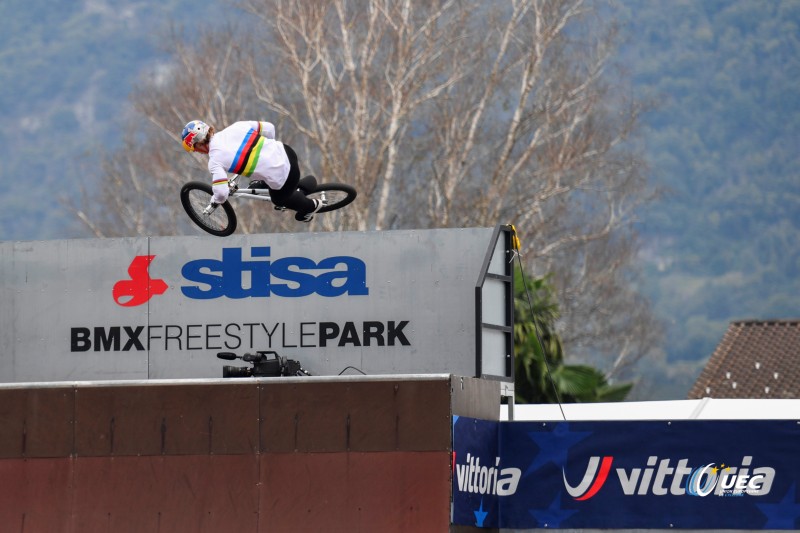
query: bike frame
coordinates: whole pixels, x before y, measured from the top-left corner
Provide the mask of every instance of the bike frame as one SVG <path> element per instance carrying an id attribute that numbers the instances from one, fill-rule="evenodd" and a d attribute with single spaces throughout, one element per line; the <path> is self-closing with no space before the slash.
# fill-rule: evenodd
<path id="1" fill-rule="evenodd" d="M 238 184 L 239 175 L 235 175 L 228 180 L 229 191 L 229 198 L 245 198 L 268 202 L 272 202 L 269 192 L 269 189 L 239 189 Z M 211 202 L 203 211 L 204 214 L 208 215 L 217 209 L 218 205 Z"/>
<path id="2" fill-rule="evenodd" d="M 194 181 L 182 185 L 180 198 L 182 206 L 194 223 L 212 235 L 223 237 L 231 234 L 236 230 L 237 218 L 233 206 L 227 202 L 217 204 L 213 202 L 213 187 L 206 183 Z M 323 213 L 336 210 L 349 204 L 356 198 L 358 192 L 351 186 L 339 183 L 318 183 L 312 175 L 302 179 L 299 188 L 308 197 L 322 204 L 317 207 L 316 212 Z M 270 188 L 240 188 L 238 184 L 239 175 L 235 175 L 227 180 L 229 191 L 228 198 L 239 198 L 274 203 Z M 223 217 L 209 218 L 218 208 L 226 212 Z M 276 210 L 287 210 L 283 207 L 276 206 Z"/>
<path id="3" fill-rule="evenodd" d="M 270 197 L 268 189 L 238 189 L 231 192 L 229 196 L 231 197 L 242 198 L 256 199 L 257 200 L 271 202 L 271 197 Z"/>
<path id="4" fill-rule="evenodd" d="M 229 179 L 228 183 L 230 190 L 229 197 L 246 198 L 271 202 L 271 198 L 269 193 L 269 189 L 261 189 L 239 188 L 238 183 L 239 175 L 235 175 Z"/>
<path id="5" fill-rule="evenodd" d="M 229 198 L 244 198 L 262 201 L 272 202 L 269 189 L 257 188 L 239 188 L 238 181 L 239 175 L 236 175 L 229 180 L 228 183 L 230 189 Z M 323 193 L 323 200 L 325 193 Z"/>

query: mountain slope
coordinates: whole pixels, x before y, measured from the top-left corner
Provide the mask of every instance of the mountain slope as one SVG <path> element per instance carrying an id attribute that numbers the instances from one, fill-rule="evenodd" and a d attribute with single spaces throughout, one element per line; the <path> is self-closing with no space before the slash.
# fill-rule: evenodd
<path id="1" fill-rule="evenodd" d="M 78 187 L 99 179 L 96 154 L 101 149 L 118 146 L 122 136 L 118 128 L 136 127 L 125 122 L 128 94 L 139 76 L 168 59 L 168 54 L 160 48 L 167 39 L 172 24 L 178 28 L 224 20 L 232 9 L 215 2 L 201 10 L 176 0 L 158 1 L 146 0 L 122 2 L 111 0 L 88 0 L 55 3 L 43 0 L 4 0 L 0 21 L 0 113 L 4 118 L 4 127 L 0 132 L 0 177 L 3 183 L 19 185 L 15 196 L 8 199 L 0 217 L 3 238 L 28 240 L 85 236 L 85 230 L 76 224 L 72 216 L 57 200 L 58 196 L 78 194 Z M 24 184 L 46 193 L 45 199 L 19 195 Z"/>
<path id="2" fill-rule="evenodd" d="M 800 242 L 796 237 L 800 224 L 800 180 L 798 146 L 800 132 L 800 2 L 708 1 L 655 2 L 651 0 L 625 1 L 630 39 L 621 54 L 631 69 L 638 95 L 658 101 L 658 108 L 644 118 L 648 138 L 647 151 L 654 180 L 666 189 L 666 195 L 648 210 L 641 224 L 648 283 L 646 289 L 668 326 L 667 366 L 681 360 L 704 361 L 718 344 L 731 319 L 800 317 Z"/>

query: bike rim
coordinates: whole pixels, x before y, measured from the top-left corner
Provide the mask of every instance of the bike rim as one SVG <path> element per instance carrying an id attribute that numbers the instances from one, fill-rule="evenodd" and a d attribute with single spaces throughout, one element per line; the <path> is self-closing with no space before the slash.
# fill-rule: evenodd
<path id="1" fill-rule="evenodd" d="M 321 200 L 324 206 L 328 207 L 331 206 L 335 206 L 344 201 L 348 198 L 348 194 L 345 191 L 331 190 L 319 191 L 307 195 L 308 198 Z"/>
<path id="2" fill-rule="evenodd" d="M 223 231 L 228 227 L 230 222 L 227 214 L 221 206 L 217 206 L 211 213 L 205 215 L 204 211 L 210 202 L 210 196 L 202 190 L 195 189 L 188 192 L 188 200 L 195 218 L 199 223 L 206 227 L 216 231 Z"/>

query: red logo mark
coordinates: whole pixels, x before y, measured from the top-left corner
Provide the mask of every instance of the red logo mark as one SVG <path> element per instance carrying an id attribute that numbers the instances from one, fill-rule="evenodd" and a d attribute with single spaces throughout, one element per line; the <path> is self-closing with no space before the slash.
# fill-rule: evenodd
<path id="1" fill-rule="evenodd" d="M 566 481 L 566 475 L 562 470 L 562 474 L 566 490 L 576 501 L 583 501 L 592 498 L 602 487 L 606 481 L 610 471 L 613 460 L 613 456 L 604 456 L 601 464 L 600 457 L 595 456 L 591 457 L 582 481 L 577 487 L 573 487 Z"/>
<path id="2" fill-rule="evenodd" d="M 162 279 L 151 279 L 148 271 L 149 265 L 155 257 L 154 255 L 147 256 L 136 256 L 127 270 L 131 280 L 121 280 L 116 283 L 113 288 L 113 296 L 116 303 L 121 306 L 131 307 L 140 305 L 146 303 L 153 296 L 162 294 L 167 290 L 168 286 Z"/>

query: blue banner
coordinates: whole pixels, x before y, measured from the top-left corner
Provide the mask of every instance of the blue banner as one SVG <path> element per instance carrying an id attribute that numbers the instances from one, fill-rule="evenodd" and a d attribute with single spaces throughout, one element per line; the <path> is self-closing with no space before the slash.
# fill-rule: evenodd
<path id="1" fill-rule="evenodd" d="M 529 422 L 502 422 L 453 417 L 453 524 L 492 528 L 530 529 L 535 528 L 611 528 L 782 529 L 800 529 L 800 423 L 793 421 L 681 421 Z"/>

